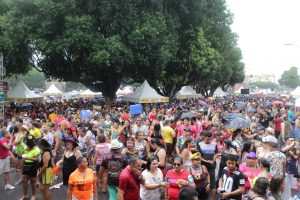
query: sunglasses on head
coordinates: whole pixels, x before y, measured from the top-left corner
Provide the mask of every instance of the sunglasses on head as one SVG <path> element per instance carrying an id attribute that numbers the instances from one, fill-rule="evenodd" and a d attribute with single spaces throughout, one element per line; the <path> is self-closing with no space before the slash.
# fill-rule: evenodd
<path id="1" fill-rule="evenodd" d="M 181 166 L 181 163 L 173 163 L 174 166 Z"/>

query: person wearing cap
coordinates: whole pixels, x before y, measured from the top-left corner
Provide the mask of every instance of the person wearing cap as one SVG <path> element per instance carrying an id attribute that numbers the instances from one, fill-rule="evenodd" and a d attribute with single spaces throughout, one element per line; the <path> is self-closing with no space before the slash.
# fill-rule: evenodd
<path id="1" fill-rule="evenodd" d="M 266 152 L 264 156 L 262 156 L 270 162 L 270 171 L 271 175 L 275 175 L 284 176 L 286 171 L 285 172 L 286 166 L 286 157 L 283 153 L 279 151 L 278 146 L 278 141 L 274 136 L 268 135 L 263 138 L 262 141 L 265 145 L 267 153 Z"/>
<path id="2" fill-rule="evenodd" d="M 198 199 L 201 200 L 207 200 L 209 196 L 210 188 L 210 177 L 209 173 L 207 169 L 204 165 L 201 164 L 201 154 L 198 152 L 191 155 L 190 158 L 192 162 L 192 164 L 189 170 L 191 175 L 191 177 L 196 186 L 196 190 L 198 194 Z"/>
<path id="3" fill-rule="evenodd" d="M 180 150 L 180 149 L 185 142 L 187 140 L 192 138 L 191 133 L 191 129 L 189 127 L 185 127 L 187 128 L 184 128 L 184 135 L 179 136 L 178 140 L 177 138 L 176 147 L 176 153 L 179 154 Z"/>
<path id="4" fill-rule="evenodd" d="M 104 172 L 107 172 L 108 180 L 107 182 L 109 194 L 109 199 L 112 200 L 118 200 L 117 193 L 118 195 L 119 177 L 120 175 L 122 170 L 127 166 L 128 162 L 127 157 L 120 152 L 121 148 L 123 145 L 116 139 L 111 141 L 110 147 L 111 151 L 111 155 L 103 159 L 103 160 L 100 167 L 99 176 L 98 175 L 99 180 L 103 180 L 102 179 Z"/>
<path id="5" fill-rule="evenodd" d="M 39 168 L 40 166 L 39 172 L 37 176 L 39 181 L 41 185 L 40 188 L 42 192 L 44 200 L 50 200 L 51 198 L 51 194 L 49 190 L 49 186 L 51 185 L 53 181 L 53 177 L 52 170 L 53 164 L 51 161 L 52 156 L 51 151 L 51 145 L 45 139 L 41 139 L 38 145 L 41 150 L 41 160 L 39 163 Z"/>
<path id="6" fill-rule="evenodd" d="M 249 152 L 246 156 L 246 162 L 241 164 L 239 167 L 240 171 L 243 172 L 243 173 L 245 177 L 245 193 L 246 193 L 252 188 L 254 184 L 253 183 L 254 178 L 260 173 L 260 168 L 259 170 L 257 160 L 256 153 L 254 152 Z"/>
<path id="7" fill-rule="evenodd" d="M 78 147 L 78 143 L 76 141 L 73 137 L 69 137 L 65 139 L 66 144 L 66 148 L 64 153 L 63 154 L 62 159 L 57 162 L 56 165 L 60 166 L 63 165 L 62 169 L 63 179 L 63 185 L 68 185 L 69 178 L 70 174 L 76 170 L 76 161 L 79 157 L 83 157 L 82 156 L 81 152 Z"/>

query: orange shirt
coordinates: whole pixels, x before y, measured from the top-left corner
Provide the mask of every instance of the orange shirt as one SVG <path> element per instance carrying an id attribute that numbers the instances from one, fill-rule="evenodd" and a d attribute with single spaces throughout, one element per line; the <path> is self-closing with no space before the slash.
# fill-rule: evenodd
<path id="1" fill-rule="evenodd" d="M 68 183 L 73 186 L 72 196 L 73 196 L 78 199 L 83 200 L 90 200 L 93 194 L 94 187 L 93 189 L 94 175 L 92 169 L 88 168 L 86 170 L 86 174 L 85 178 L 80 174 L 82 173 L 77 170 L 79 169 L 77 169 L 70 175 Z"/>

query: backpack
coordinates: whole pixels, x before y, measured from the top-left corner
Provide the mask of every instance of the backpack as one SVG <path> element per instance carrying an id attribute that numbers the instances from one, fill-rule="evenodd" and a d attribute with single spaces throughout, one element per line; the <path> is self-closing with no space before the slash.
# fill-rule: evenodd
<path id="1" fill-rule="evenodd" d="M 123 170 L 123 164 L 121 159 L 114 159 L 115 157 L 115 155 L 112 155 L 112 159 L 108 159 L 107 162 L 107 167 L 108 179 L 112 178 L 113 179 L 118 179 L 120 175 L 122 170 Z"/>

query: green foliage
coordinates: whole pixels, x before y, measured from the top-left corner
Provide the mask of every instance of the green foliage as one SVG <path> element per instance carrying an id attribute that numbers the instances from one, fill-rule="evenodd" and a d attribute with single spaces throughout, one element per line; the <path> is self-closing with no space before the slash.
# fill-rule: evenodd
<path id="1" fill-rule="evenodd" d="M 225 0 L 183 0 L 179 1 L 167 0 L 114 0 L 96 0 L 92 1 L 80 0 L 8 0 L 0 2 L 0 50 L 4 52 L 5 62 L 9 75 L 20 73 L 24 74 L 33 66 L 43 72 L 47 78 L 56 78 L 67 81 L 79 82 L 93 90 L 102 92 L 105 97 L 113 98 L 123 79 L 141 83 L 145 78 L 159 93 L 172 97 L 185 85 L 194 85 L 203 93 L 213 92 L 217 87 L 227 87 L 243 80 L 244 76 L 244 67 L 241 61 L 241 53 L 236 44 L 237 37 L 231 30 L 232 17 L 225 4 Z"/>
<path id="2" fill-rule="evenodd" d="M 278 81 L 281 86 L 286 86 L 292 89 L 296 89 L 295 88 L 300 85 L 300 80 L 298 75 L 298 71 L 297 67 L 292 67 L 288 70 L 285 70 L 281 76 L 281 77 Z"/>
<path id="3" fill-rule="evenodd" d="M 258 81 L 254 82 L 251 82 L 251 86 L 254 87 L 256 87 L 260 89 L 274 89 L 278 88 L 278 84 L 271 82 Z"/>
<path id="4" fill-rule="evenodd" d="M 5 81 L 7 81 L 10 86 L 10 87 L 14 85 L 19 81 L 17 80 L 23 80 L 25 84 L 29 89 L 40 88 L 44 88 L 45 84 L 46 77 L 40 72 L 35 69 L 31 69 L 26 75 L 18 75 L 10 77 L 5 79 Z"/>

